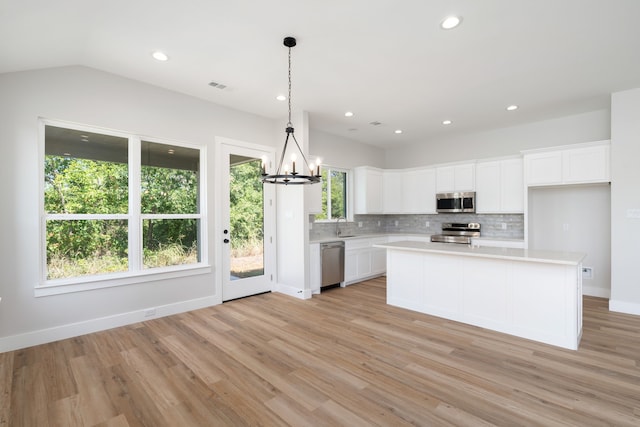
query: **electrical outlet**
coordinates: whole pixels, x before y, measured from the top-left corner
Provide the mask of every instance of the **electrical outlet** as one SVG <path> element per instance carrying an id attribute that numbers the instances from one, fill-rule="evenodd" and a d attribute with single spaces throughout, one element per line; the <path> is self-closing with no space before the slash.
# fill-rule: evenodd
<path id="1" fill-rule="evenodd" d="M 313 228 L 313 223 L 309 223 L 309 229 L 312 230 Z"/>
<path id="2" fill-rule="evenodd" d="M 398 220 L 394 220 L 396 221 L 394 222 L 396 227 L 399 225 L 399 221 Z"/>
<path id="3" fill-rule="evenodd" d="M 381 225 L 381 221 L 378 221 L 377 224 L 378 227 L 382 226 Z"/>
<path id="4" fill-rule="evenodd" d="M 501 223 L 501 226 L 502 230 L 506 230 L 507 228 L 507 223 L 503 223 L 505 222 Z"/>
<path id="5" fill-rule="evenodd" d="M 565 232 L 569 231 L 570 227 L 568 223 L 564 223 L 562 226 L 564 232 L 565 230 Z"/>
<path id="6" fill-rule="evenodd" d="M 428 228 L 430 227 L 430 222 L 428 221 L 425 222 L 425 227 Z"/>
<path id="7" fill-rule="evenodd" d="M 582 278 L 585 279 L 592 279 L 593 277 L 593 271 L 592 267 L 583 267 L 582 270 Z"/>
<path id="8" fill-rule="evenodd" d="M 361 221 L 358 222 L 358 226 L 360 229 L 363 225 L 363 222 Z"/>

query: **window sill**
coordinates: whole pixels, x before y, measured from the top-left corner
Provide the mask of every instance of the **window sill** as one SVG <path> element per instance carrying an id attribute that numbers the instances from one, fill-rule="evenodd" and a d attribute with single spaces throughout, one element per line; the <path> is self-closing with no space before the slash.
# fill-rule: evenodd
<path id="1" fill-rule="evenodd" d="M 41 297 L 94 290 L 127 285 L 205 274 L 211 273 L 212 269 L 210 265 L 202 264 L 195 265 L 167 267 L 150 271 L 143 271 L 136 273 L 123 273 L 95 276 L 90 276 L 71 279 L 63 279 L 48 281 L 41 284 L 35 288 L 35 297 Z"/>

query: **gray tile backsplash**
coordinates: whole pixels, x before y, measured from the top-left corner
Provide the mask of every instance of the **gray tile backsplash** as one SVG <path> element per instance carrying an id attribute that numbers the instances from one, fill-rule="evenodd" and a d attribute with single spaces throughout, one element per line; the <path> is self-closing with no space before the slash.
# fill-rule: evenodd
<path id="1" fill-rule="evenodd" d="M 342 235 L 356 235 L 384 233 L 437 234 L 441 233 L 441 225 L 445 222 L 477 222 L 481 224 L 481 237 L 520 239 L 524 239 L 524 214 L 432 214 L 430 215 L 355 215 L 353 222 L 340 221 L 339 225 Z M 309 236 L 310 240 L 318 240 L 336 235 L 336 223 L 315 222 L 315 215 L 310 215 L 309 220 L 312 225 Z M 506 224 L 506 229 L 503 229 L 503 224 Z M 428 221 L 429 227 L 425 226 Z"/>

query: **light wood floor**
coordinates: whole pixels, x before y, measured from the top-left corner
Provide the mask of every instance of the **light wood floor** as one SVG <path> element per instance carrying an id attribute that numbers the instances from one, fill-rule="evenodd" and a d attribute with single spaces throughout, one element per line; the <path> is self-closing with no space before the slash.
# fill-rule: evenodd
<path id="1" fill-rule="evenodd" d="M 273 292 L 204 309 L 0 355 L 0 426 L 9 426 L 288 426 L 388 426 L 505 425 L 640 426 L 640 317 L 608 313 L 606 299 L 585 298 L 583 339 L 579 351 L 561 349 L 385 305 L 385 280 L 377 279 L 340 289 L 332 289 L 306 302 Z"/>

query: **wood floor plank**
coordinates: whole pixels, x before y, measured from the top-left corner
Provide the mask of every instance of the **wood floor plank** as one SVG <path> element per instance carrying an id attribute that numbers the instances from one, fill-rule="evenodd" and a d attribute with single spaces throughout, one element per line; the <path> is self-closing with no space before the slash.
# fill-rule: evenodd
<path id="1" fill-rule="evenodd" d="M 640 317 L 609 312 L 606 299 L 584 297 L 583 341 L 576 352 L 387 305 L 385 278 L 379 278 L 342 288 L 331 289 L 305 301 L 274 292 L 211 307 L 22 350 L 0 354 L 0 427 L 61 426 L 141 427 L 188 426 L 486 426 L 493 425 L 516 426 L 640 426 Z"/>

